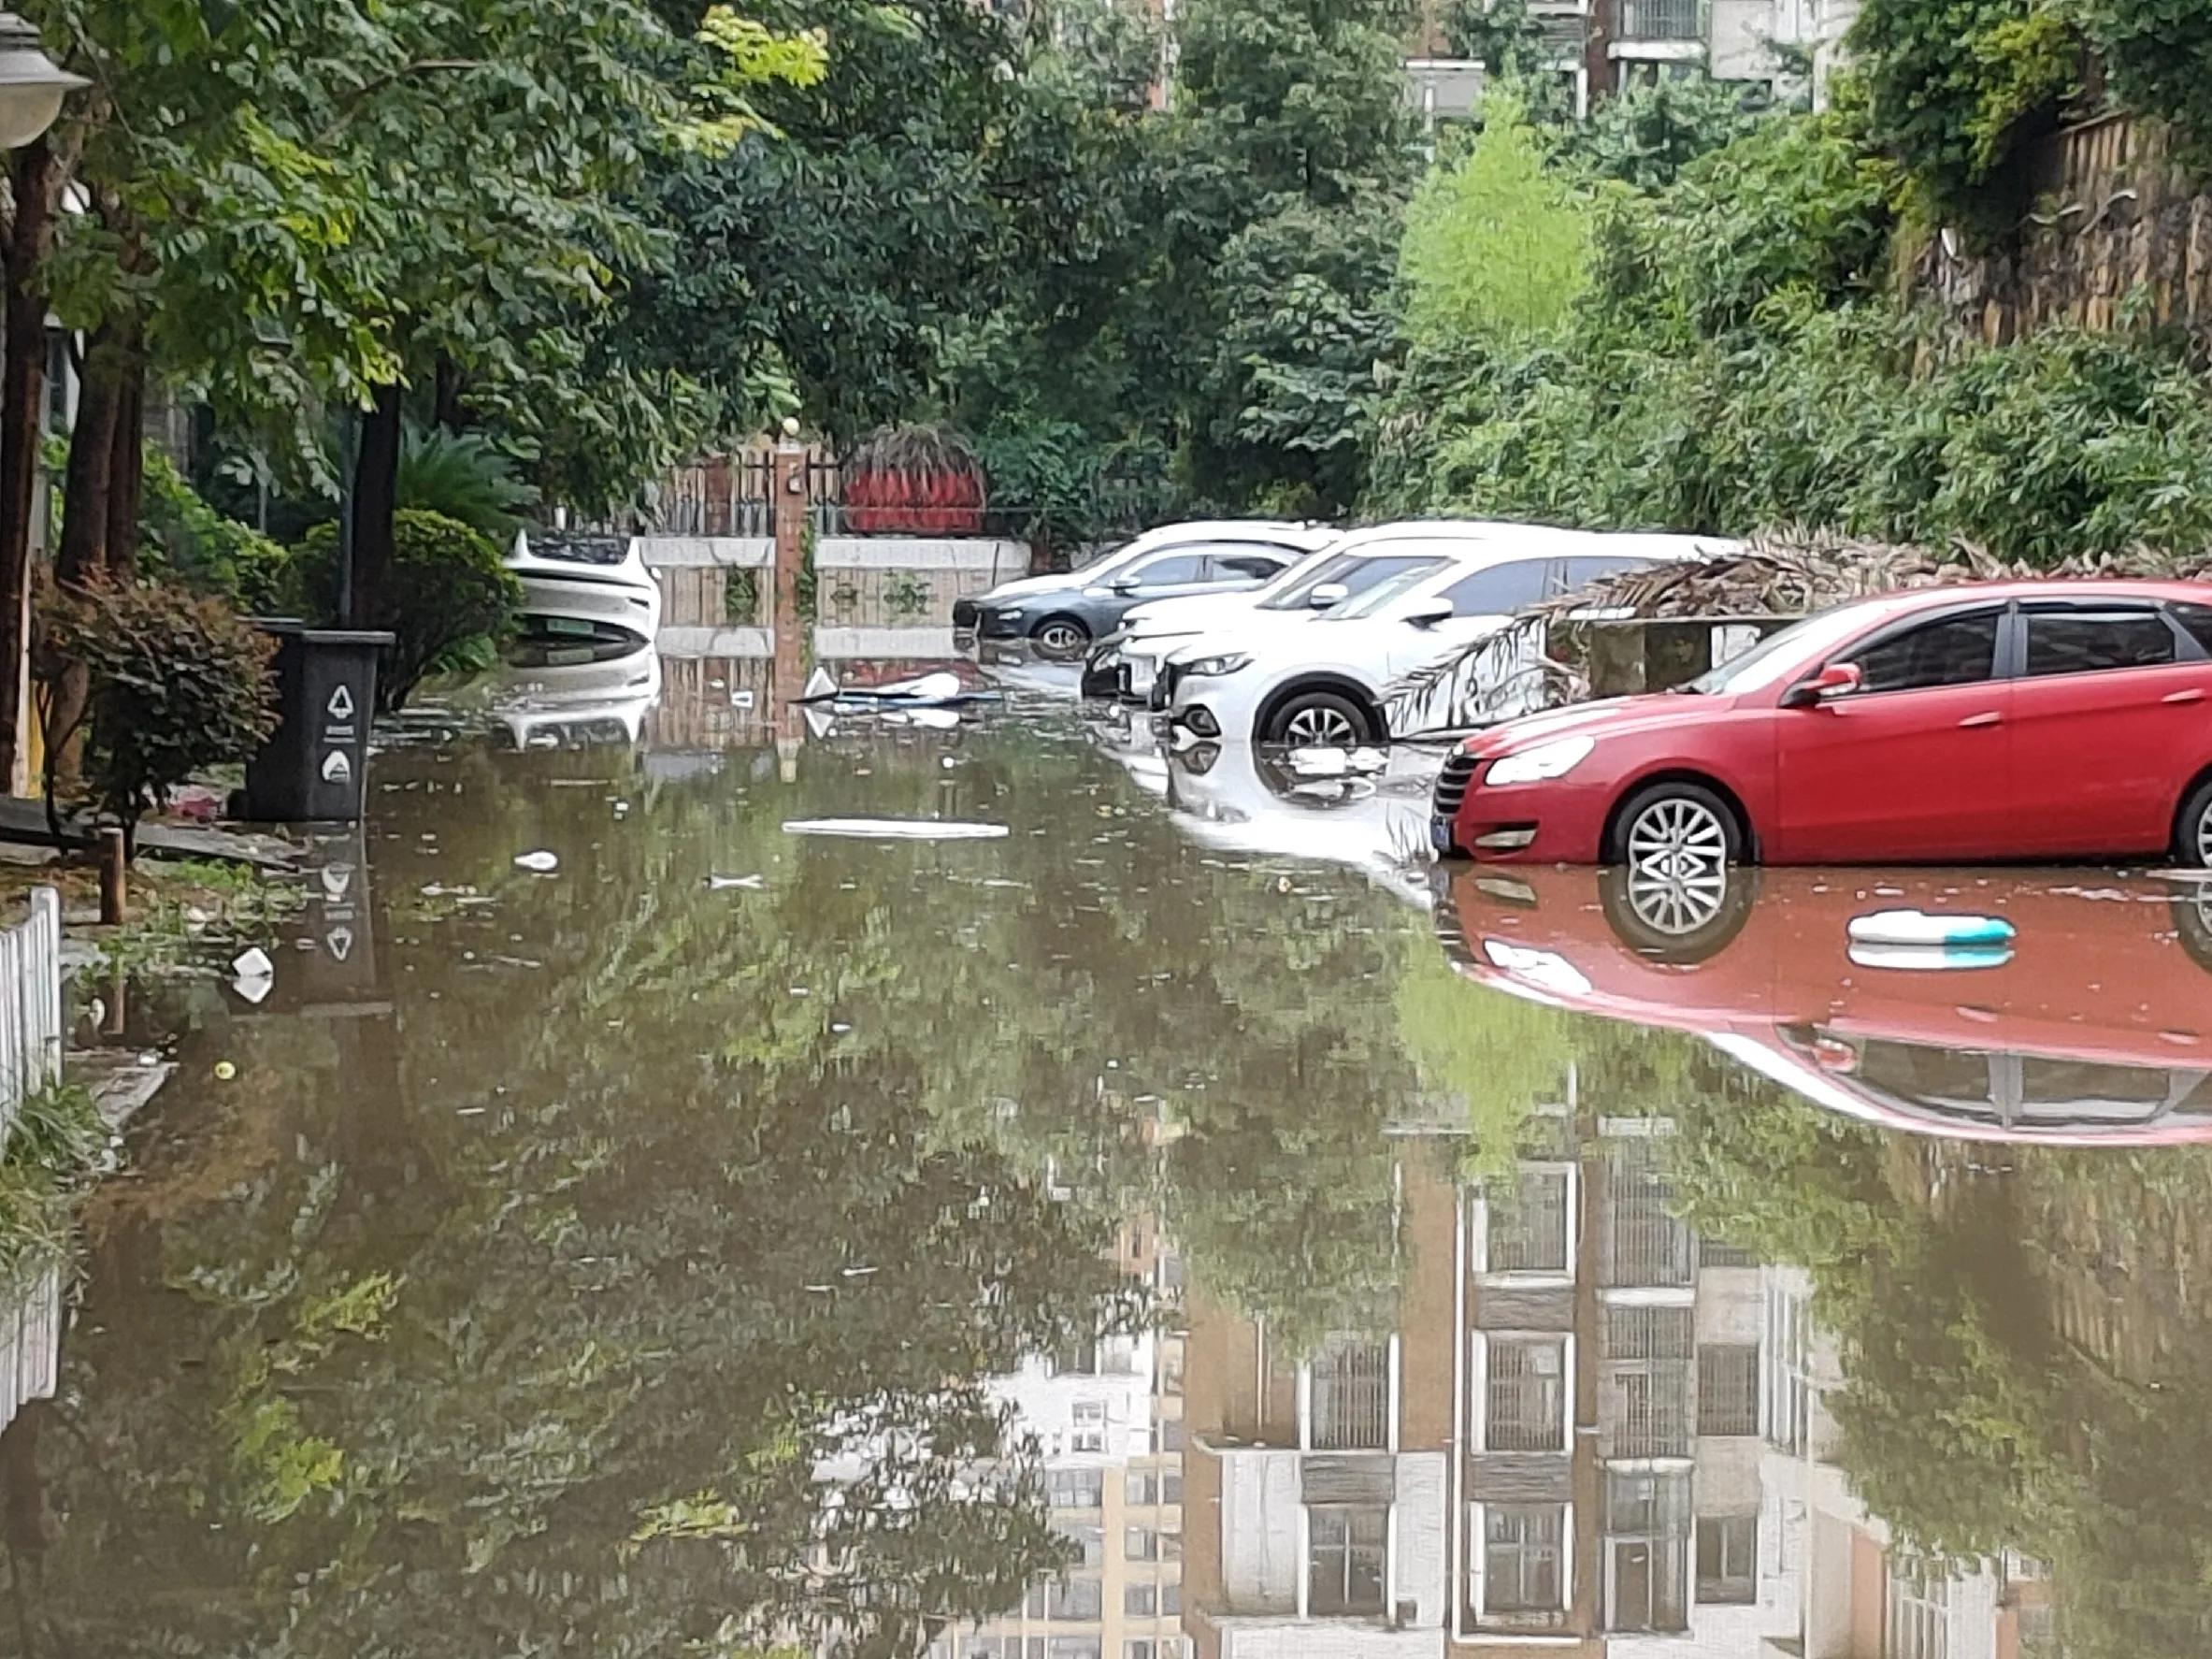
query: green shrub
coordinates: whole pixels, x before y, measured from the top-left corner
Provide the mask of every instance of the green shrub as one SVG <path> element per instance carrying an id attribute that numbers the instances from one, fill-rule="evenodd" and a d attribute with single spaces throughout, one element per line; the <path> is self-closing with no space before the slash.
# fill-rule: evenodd
<path id="1" fill-rule="evenodd" d="M 391 630 L 396 637 L 379 675 L 378 702 L 383 712 L 399 708 L 426 674 L 444 669 L 477 669 L 489 661 L 510 629 L 513 613 L 522 597 L 519 582 L 504 566 L 500 547 L 471 527 L 437 513 L 403 509 L 395 516 L 395 553 L 390 593 L 371 625 Z M 336 610 L 338 527 L 326 523 L 309 531 L 297 551 L 302 597 L 309 610 L 326 616 Z"/>
<path id="2" fill-rule="evenodd" d="M 1100 443 L 1080 424 L 1033 415 L 1005 415 L 980 436 L 975 448 L 987 478 L 995 510 L 1016 517 L 1020 530 L 1035 548 L 1064 549 L 1108 539 L 1112 535 L 1174 515 L 1168 457 L 1156 445 Z"/>
<path id="3" fill-rule="evenodd" d="M 2065 105 L 2077 93 L 2081 41 L 2058 7 L 2035 0 L 1866 0 L 1848 38 L 1869 96 L 1870 137 L 1904 166 L 1932 216 L 1984 235 L 2001 233 L 2026 204 L 2019 188 L 1993 189 L 2018 146 L 2054 128 Z"/>
<path id="4" fill-rule="evenodd" d="M 109 1132 L 88 1090 L 77 1085 L 52 1085 L 22 1100 L 0 1161 L 0 1293 L 12 1294 L 39 1274 L 67 1262 L 76 1246 L 75 1223 L 79 1198 L 98 1174 L 107 1156 Z"/>
<path id="5" fill-rule="evenodd" d="M 2142 329 L 2099 334 L 2051 326 L 2002 348 L 1958 341 L 1898 309 L 1885 281 L 1897 171 L 1868 150 L 1848 117 L 1772 117 L 1737 142 L 1688 165 L 1672 188 L 1648 196 L 1616 192 L 1592 200 L 1587 288 L 1557 326 L 1518 339 L 1502 330 L 1476 339 L 1415 306 L 1408 312 L 1415 339 L 1373 437 L 1374 511 L 1456 511 L 1586 526 L 1735 533 L 1798 526 L 1935 547 L 1968 540 L 2004 558 L 2048 566 L 2076 555 L 2199 549 L 2212 542 L 2212 396 L 2182 340 Z M 1521 233 L 1501 225 L 1495 240 L 1509 247 Z"/>
<path id="6" fill-rule="evenodd" d="M 1642 191 L 1655 191 L 1672 184 L 1688 164 L 1747 135 L 1768 116 L 1765 94 L 1751 90 L 1756 84 L 1694 76 L 1630 84 L 1599 103 L 1587 121 L 1559 125 L 1554 144 L 1555 158 L 1575 169 L 1599 178 L 1613 179 Z"/>
<path id="7" fill-rule="evenodd" d="M 53 590 L 44 600 L 44 636 L 52 649 L 84 665 L 90 682 L 83 720 L 82 776 L 99 810 L 122 827 L 133 851 L 138 819 L 165 803 L 167 792 L 207 768 L 248 760 L 278 724 L 269 663 L 276 642 L 241 620 L 226 602 L 169 583 L 121 584 L 98 580 L 80 588 Z M 47 786 L 50 806 L 55 781 L 53 763 L 76 733 L 50 734 Z"/>
<path id="8" fill-rule="evenodd" d="M 2212 10 L 2200 0 L 2068 0 L 2067 14 L 2080 28 L 2104 69 L 2110 94 L 2126 108 L 2176 124 L 2193 160 L 2201 164 L 2212 155 Z"/>
<path id="9" fill-rule="evenodd" d="M 1778 295 L 1793 292 L 1817 305 L 1833 305 L 1872 294 L 1881 287 L 1893 218 L 1890 203 L 1898 180 L 1893 168 L 1865 150 L 1860 136 L 1837 117 L 1772 119 L 1738 141 L 1691 163 L 1660 205 L 1661 262 L 1682 315 L 1698 333 L 1710 334 L 1751 322 L 1759 309 Z"/>
<path id="10" fill-rule="evenodd" d="M 270 614 L 278 608 L 283 592 L 289 556 L 280 544 L 250 527 L 219 512 L 202 498 L 164 452 L 150 448 L 145 454 L 139 568 L 150 574 L 163 574 L 197 590 L 223 596 L 246 614 Z"/>

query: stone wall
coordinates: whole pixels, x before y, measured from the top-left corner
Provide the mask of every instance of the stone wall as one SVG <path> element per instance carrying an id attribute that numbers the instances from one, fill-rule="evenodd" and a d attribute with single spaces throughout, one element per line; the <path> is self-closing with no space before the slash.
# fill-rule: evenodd
<path id="1" fill-rule="evenodd" d="M 2212 336 L 2212 193 L 2175 163 L 2163 133 L 2129 116 L 2116 114 L 2063 130 L 2033 146 L 2024 161 L 2032 205 L 2012 247 L 1987 253 L 1974 253 L 1955 232 L 1941 231 L 1918 253 L 1911 274 L 1910 294 L 1940 304 L 1962 332 L 2002 345 L 2047 324 L 2063 321 L 2104 331 L 2133 314 L 2130 298 L 2140 291 L 2146 316 Z"/>

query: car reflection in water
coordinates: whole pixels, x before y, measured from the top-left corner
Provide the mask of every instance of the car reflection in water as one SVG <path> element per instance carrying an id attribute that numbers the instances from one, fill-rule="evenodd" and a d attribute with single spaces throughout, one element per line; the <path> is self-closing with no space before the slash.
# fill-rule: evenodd
<path id="1" fill-rule="evenodd" d="M 2098 873 L 1732 871 L 1699 888 L 1632 879 L 1622 870 L 1530 870 L 1505 874 L 1470 867 L 1442 885 L 1437 933 L 1461 972 L 1484 984 L 1547 1004 L 1701 1035 L 1737 1060 L 1824 1107 L 1888 1127 L 1956 1138 L 2109 1147 L 2212 1141 L 2212 884 Z M 1975 950 L 1853 944 L 1847 932 L 1854 918 L 1899 908 L 2004 918 L 2017 930 L 2009 945 Z"/>
<path id="2" fill-rule="evenodd" d="M 649 645 L 603 642 L 587 644 L 526 642 L 516 649 L 504 680 L 492 694 L 495 723 L 517 749 L 612 745 L 636 746 L 647 716 L 660 701 L 664 674 L 658 653 Z"/>
<path id="3" fill-rule="evenodd" d="M 1427 909 L 1431 903 L 1428 835 L 1429 795 L 1442 760 L 1442 752 L 1404 745 L 1384 750 L 1286 752 L 1240 743 L 1203 743 L 1174 752 L 1167 760 L 1167 796 L 1173 822 L 1185 834 L 1217 850 L 1351 866 L 1402 900 Z"/>
<path id="4" fill-rule="evenodd" d="M 1169 794 L 1171 764 L 1167 752 L 1151 729 L 1149 716 L 1116 706 L 1098 714 L 1085 714 L 1084 729 L 1093 746 L 1121 766 L 1133 784 L 1153 797 L 1165 797 Z"/>

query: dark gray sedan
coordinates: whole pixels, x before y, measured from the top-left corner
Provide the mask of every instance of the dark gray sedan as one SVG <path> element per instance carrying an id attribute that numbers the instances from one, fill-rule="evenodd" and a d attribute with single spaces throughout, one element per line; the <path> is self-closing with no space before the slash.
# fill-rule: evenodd
<path id="1" fill-rule="evenodd" d="M 1013 596 L 999 604 L 984 603 L 979 609 L 978 632 L 981 641 L 1028 640 L 1039 656 L 1055 660 L 1079 659 L 1093 640 L 1113 632 L 1128 611 L 1141 604 L 1176 597 L 1228 592 L 1257 587 L 1306 555 L 1307 550 L 1257 542 L 1222 541 L 1175 546 L 1120 570 L 1100 584 Z"/>

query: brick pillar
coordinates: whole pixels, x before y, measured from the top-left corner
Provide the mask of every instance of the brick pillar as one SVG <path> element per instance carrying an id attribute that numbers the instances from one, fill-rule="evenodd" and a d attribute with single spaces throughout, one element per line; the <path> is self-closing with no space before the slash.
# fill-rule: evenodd
<path id="1" fill-rule="evenodd" d="M 773 647 L 771 694 L 776 705 L 776 743 L 783 775 L 788 782 L 796 773 L 796 758 L 804 732 L 803 716 L 795 700 L 801 695 L 811 655 L 810 622 L 799 614 L 799 585 L 804 564 L 804 541 L 809 516 L 807 449 L 798 440 L 798 423 L 787 419 L 773 455 L 773 507 L 774 546 L 772 589 Z"/>

